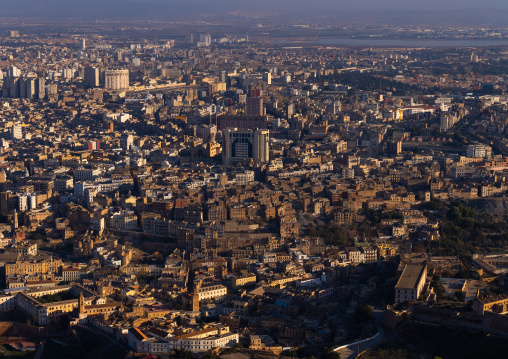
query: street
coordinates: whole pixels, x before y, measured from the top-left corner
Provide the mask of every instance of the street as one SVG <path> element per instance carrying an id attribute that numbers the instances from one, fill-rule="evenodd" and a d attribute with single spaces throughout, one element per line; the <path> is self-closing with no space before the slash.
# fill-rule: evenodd
<path id="1" fill-rule="evenodd" d="M 386 335 L 382 325 L 383 320 L 385 312 L 385 309 L 381 307 L 375 307 L 373 310 L 373 316 L 376 321 L 376 326 L 378 333 L 372 337 L 366 340 L 360 340 L 359 344 L 358 341 L 351 344 L 343 345 L 334 350 L 339 353 L 341 359 L 351 359 L 355 358 L 362 352 L 368 348 L 374 346 L 384 339 Z"/>

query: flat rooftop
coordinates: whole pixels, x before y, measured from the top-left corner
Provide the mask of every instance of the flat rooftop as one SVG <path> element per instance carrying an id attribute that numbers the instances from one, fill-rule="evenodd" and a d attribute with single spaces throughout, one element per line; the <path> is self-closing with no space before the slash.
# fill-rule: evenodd
<path id="1" fill-rule="evenodd" d="M 420 265 L 408 264 L 404 269 L 402 274 L 395 288 L 398 289 L 416 289 L 418 283 L 424 271 L 425 267 Z"/>

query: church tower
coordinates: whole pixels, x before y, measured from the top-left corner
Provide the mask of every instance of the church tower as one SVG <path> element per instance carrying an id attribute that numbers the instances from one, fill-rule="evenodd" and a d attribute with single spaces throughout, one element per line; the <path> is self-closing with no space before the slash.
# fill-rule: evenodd
<path id="1" fill-rule="evenodd" d="M 79 308 L 79 319 L 83 319 L 87 317 L 85 306 L 85 300 L 82 292 L 80 292 L 78 310 Z"/>
<path id="2" fill-rule="evenodd" d="M 197 292 L 197 289 L 195 289 L 192 296 L 192 302 L 191 300 L 192 306 L 192 311 L 194 312 L 199 311 L 199 296 Z"/>
<path id="3" fill-rule="evenodd" d="M 13 215 L 13 230 L 14 230 L 18 229 L 19 225 L 18 218 L 18 214 L 15 208 Z"/>

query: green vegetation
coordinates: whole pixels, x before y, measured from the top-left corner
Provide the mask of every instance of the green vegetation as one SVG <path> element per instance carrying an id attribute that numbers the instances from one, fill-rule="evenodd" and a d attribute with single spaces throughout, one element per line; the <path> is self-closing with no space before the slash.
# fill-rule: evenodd
<path id="1" fill-rule="evenodd" d="M 307 227 L 307 235 L 314 237 L 319 237 L 325 240 L 326 245 L 345 246 L 351 246 L 355 244 L 352 239 L 354 236 L 350 232 L 346 226 L 334 225 L 319 224 L 315 226 L 312 224 Z"/>
<path id="2" fill-rule="evenodd" d="M 293 349 L 288 353 L 282 356 L 285 357 L 289 357 L 293 359 L 299 358 L 312 359 L 340 359 L 340 354 L 334 351 L 329 347 L 319 347 L 321 348 L 312 347 L 302 348 L 297 349 Z"/>
<path id="3" fill-rule="evenodd" d="M 437 300 L 441 300 L 444 299 L 445 290 L 443 286 L 440 283 L 440 278 L 438 275 L 434 275 L 430 284 L 430 287 L 433 288 L 436 295 Z"/>
<path id="4" fill-rule="evenodd" d="M 372 319 L 373 315 L 373 308 L 369 305 L 367 303 L 356 308 L 355 314 L 360 321 L 366 321 Z"/>
<path id="5" fill-rule="evenodd" d="M 340 354 L 334 351 L 330 348 L 325 348 L 322 353 L 320 357 L 322 359 L 340 359 Z"/>
<path id="6" fill-rule="evenodd" d="M 463 203 L 459 202 L 453 202 L 451 207 L 447 213 L 447 218 L 451 221 L 460 223 L 462 220 L 473 218 L 476 214 L 476 212 L 469 208 L 463 205 Z"/>
<path id="7" fill-rule="evenodd" d="M 434 241 L 427 243 L 427 248 L 430 253 L 434 255 L 457 255 L 467 262 L 473 253 L 482 253 L 493 252 L 503 250 L 508 246 L 508 223 L 497 219 L 488 213 L 482 212 L 476 212 L 461 202 L 457 201 L 453 201 L 450 205 L 450 209 L 446 213 L 446 219 L 442 220 L 439 230 L 442 237 L 440 241 Z"/>
<path id="8" fill-rule="evenodd" d="M 72 329 L 76 334 L 69 337 L 68 347 L 58 344 L 51 340 L 47 340 L 44 349 L 41 359 L 69 358 L 78 359 L 107 359 L 116 358 L 120 359 L 134 357 L 117 344 L 112 342 L 103 336 L 97 335 L 83 329 L 77 328 Z"/>
<path id="9" fill-rule="evenodd" d="M 380 348 L 375 350 L 368 350 L 359 357 L 362 359 L 386 359 L 390 358 L 403 359 L 437 358 L 458 359 L 473 359 L 482 358 L 497 359 L 506 358 L 506 341 L 505 339 L 488 336 L 481 332 L 473 333 L 434 325 L 416 324 L 411 324 L 407 323 L 398 328 L 396 334 L 382 344 Z"/>
<path id="10" fill-rule="evenodd" d="M 442 201 L 436 198 L 434 198 L 427 202 L 422 203 L 421 208 L 422 210 L 426 210 L 424 209 L 435 211 L 440 209 L 444 206 L 443 205 Z"/>
<path id="11" fill-rule="evenodd" d="M 361 359 L 404 359 L 413 358 L 408 352 L 407 350 L 399 349 L 381 349 L 374 350 L 368 349 L 365 353 L 360 356 Z"/>
<path id="12" fill-rule="evenodd" d="M 175 349 L 175 353 L 172 357 L 172 358 L 177 359 L 192 359 L 193 357 L 193 356 L 192 352 L 185 349 Z"/>
<path id="13" fill-rule="evenodd" d="M 63 257 L 74 254 L 73 253 L 73 245 L 71 241 L 66 241 L 68 242 L 62 242 L 55 244 L 44 245 L 40 247 L 41 250 L 45 250 L 49 251 L 54 252 Z"/>
<path id="14" fill-rule="evenodd" d="M 47 238 L 45 234 L 38 232 L 32 232 L 28 234 L 27 239 L 32 240 L 46 240 L 46 238 Z"/>
<path id="15" fill-rule="evenodd" d="M 137 277 L 138 283 L 141 285 L 145 285 L 149 284 L 153 281 L 154 281 L 159 277 L 153 276 L 155 275 L 149 276 L 143 276 L 141 275 Z"/>
<path id="16" fill-rule="evenodd" d="M 348 85 L 356 89 L 369 91 L 382 90 L 391 92 L 395 95 L 404 95 L 410 92 L 414 92 L 420 89 L 416 86 L 407 84 L 393 80 L 391 80 L 381 76 L 375 76 L 367 73 L 353 72 L 347 72 L 328 76 L 324 78 L 331 83 L 334 83 Z"/>
<path id="17" fill-rule="evenodd" d="M 377 211 L 370 209 L 369 209 L 365 211 L 365 215 L 368 220 L 373 224 L 377 224 L 380 223 L 382 219 L 404 220 L 404 217 L 402 213 L 398 211 L 382 212 L 381 210 Z"/>
<path id="18" fill-rule="evenodd" d="M 7 357 L 4 352 L 7 352 L 9 357 L 12 358 L 32 359 L 35 355 L 35 351 L 23 351 L 15 350 L 11 347 L 8 345 L 1 345 L 1 346 L 4 351 L 0 351 L 0 358 L 7 358 Z"/>
<path id="19" fill-rule="evenodd" d="M 69 300 L 74 299 L 76 299 L 76 297 L 70 293 L 66 291 L 65 291 L 54 294 L 50 294 L 42 296 L 43 297 L 36 298 L 39 302 L 43 304 Z"/>

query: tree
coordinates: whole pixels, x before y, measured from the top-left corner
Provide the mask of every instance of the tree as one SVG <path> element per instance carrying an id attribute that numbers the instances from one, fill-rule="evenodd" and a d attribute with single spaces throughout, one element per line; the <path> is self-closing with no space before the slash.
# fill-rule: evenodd
<path id="1" fill-rule="evenodd" d="M 321 359 L 340 359 L 340 354 L 334 351 L 330 348 L 325 348 L 321 356 Z"/>
<path id="2" fill-rule="evenodd" d="M 175 353 L 172 357 L 172 358 L 179 359 L 193 359 L 193 354 L 192 352 L 185 349 L 174 349 Z"/>
<path id="3" fill-rule="evenodd" d="M 455 206 L 451 208 L 451 209 L 447 214 L 448 218 L 453 221 L 457 222 L 461 220 L 462 220 L 462 214 L 459 208 Z"/>
<path id="4" fill-rule="evenodd" d="M 445 290 L 445 289 L 442 285 L 438 283 L 434 288 L 434 289 L 436 296 L 437 299 L 440 300 L 444 298 Z"/>
<path id="5" fill-rule="evenodd" d="M 357 307 L 355 314 L 356 312 L 356 316 L 362 321 L 365 321 L 371 319 L 373 314 L 373 309 L 370 305 L 366 304 Z"/>

